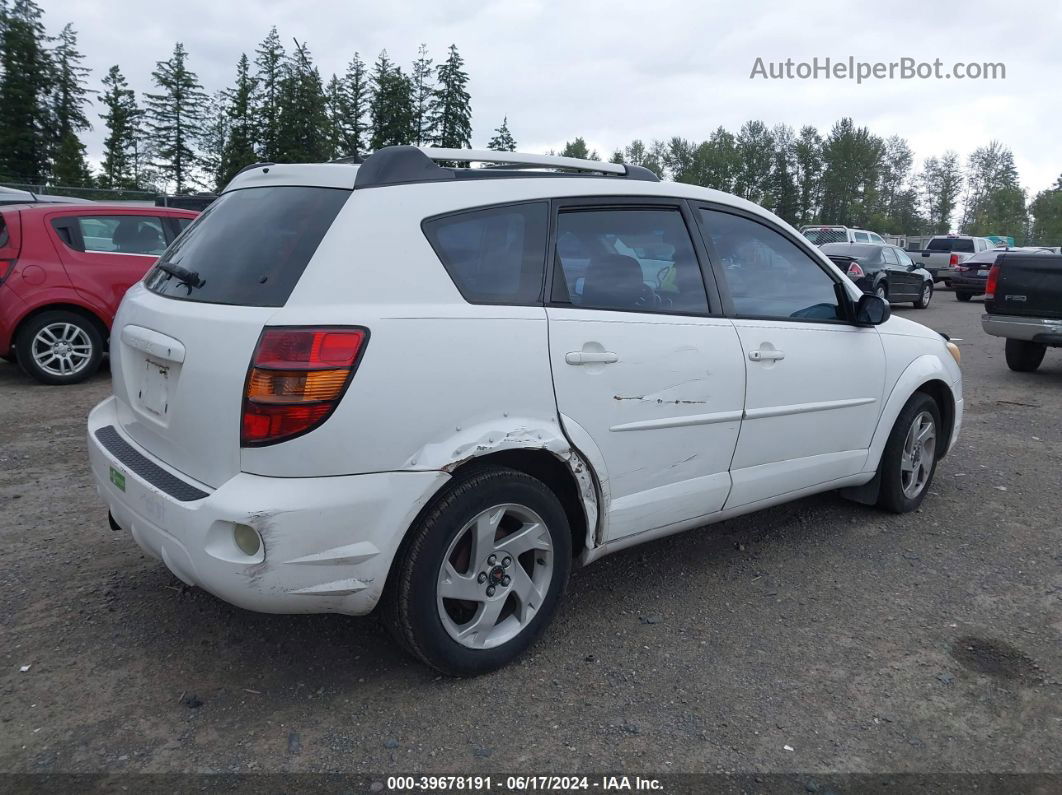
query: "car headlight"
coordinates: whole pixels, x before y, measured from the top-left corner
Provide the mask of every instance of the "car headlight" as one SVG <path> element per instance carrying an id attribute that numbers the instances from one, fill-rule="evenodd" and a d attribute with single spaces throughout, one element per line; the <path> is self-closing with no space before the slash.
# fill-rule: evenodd
<path id="1" fill-rule="evenodd" d="M 961 353 L 959 347 L 955 343 L 948 341 L 946 344 L 946 348 L 953 358 L 957 365 L 961 365 Z"/>

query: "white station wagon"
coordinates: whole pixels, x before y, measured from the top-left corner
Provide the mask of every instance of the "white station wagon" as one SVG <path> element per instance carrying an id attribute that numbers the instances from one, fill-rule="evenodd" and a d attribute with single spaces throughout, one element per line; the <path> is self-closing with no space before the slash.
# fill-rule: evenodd
<path id="1" fill-rule="evenodd" d="M 397 639 L 421 660 L 447 674 L 473 674 L 499 667 L 527 648 L 554 616 L 573 565 L 649 540 L 830 489 L 900 513 L 921 504 L 939 461 L 957 441 L 963 405 L 958 349 L 940 334 L 890 313 L 885 301 L 863 293 L 799 232 L 754 204 L 713 190 L 665 182 L 636 166 L 510 153 L 392 147 L 355 164 L 256 165 L 244 170 L 125 296 L 112 331 L 113 394 L 93 410 L 87 423 L 92 470 L 113 522 L 181 579 L 246 609 L 278 613 L 381 613 Z M 488 163 L 480 168 L 452 167 L 454 161 Z"/>

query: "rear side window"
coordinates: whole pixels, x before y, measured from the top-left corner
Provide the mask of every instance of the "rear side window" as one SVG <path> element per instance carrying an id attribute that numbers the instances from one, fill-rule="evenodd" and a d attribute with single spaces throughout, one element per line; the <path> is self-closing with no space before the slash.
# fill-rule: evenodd
<path id="1" fill-rule="evenodd" d="M 185 300 L 233 305 L 278 307 L 284 305 L 316 250 L 350 194 L 350 190 L 316 187 L 263 187 L 232 191 L 216 199 L 170 247 L 145 279 L 146 288 L 159 294 Z"/>
<path id="2" fill-rule="evenodd" d="M 489 208 L 429 219 L 423 223 L 423 229 L 429 242 L 465 300 L 471 303 L 492 304 L 531 305 L 541 302 L 548 223 L 548 205 L 545 201 L 525 204 Z"/>
<path id="3" fill-rule="evenodd" d="M 870 240 L 869 235 L 864 232 L 854 232 L 853 234 L 855 241 L 860 242 L 869 242 Z"/>
<path id="4" fill-rule="evenodd" d="M 78 217 L 77 221 L 85 251 L 96 252 L 155 255 L 161 254 L 165 250 L 166 244 L 161 220 L 155 216 L 90 216 Z"/>
<path id="5" fill-rule="evenodd" d="M 847 231 L 843 229 L 817 228 L 804 230 L 803 235 L 814 244 L 820 246 L 828 243 L 841 242 L 847 242 L 848 238 Z"/>

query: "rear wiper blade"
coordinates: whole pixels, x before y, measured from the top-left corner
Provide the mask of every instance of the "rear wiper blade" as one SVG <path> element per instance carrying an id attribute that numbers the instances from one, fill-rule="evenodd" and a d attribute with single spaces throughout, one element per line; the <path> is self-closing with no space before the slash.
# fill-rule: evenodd
<path id="1" fill-rule="evenodd" d="M 205 283 L 196 271 L 189 270 L 181 266 L 167 263 L 156 263 L 156 268 L 176 278 L 181 282 L 194 288 L 202 287 Z"/>

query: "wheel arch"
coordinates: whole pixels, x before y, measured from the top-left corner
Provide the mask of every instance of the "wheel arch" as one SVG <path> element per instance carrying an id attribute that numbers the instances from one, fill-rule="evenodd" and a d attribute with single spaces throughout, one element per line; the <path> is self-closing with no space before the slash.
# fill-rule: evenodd
<path id="1" fill-rule="evenodd" d="M 91 322 L 100 334 L 106 349 L 106 344 L 110 334 L 109 325 L 96 312 L 80 304 L 57 302 L 43 304 L 32 309 L 20 318 L 12 335 L 12 349 L 18 344 L 20 334 L 27 324 L 37 317 L 47 312 L 54 311 L 67 311 L 80 316 Z"/>

